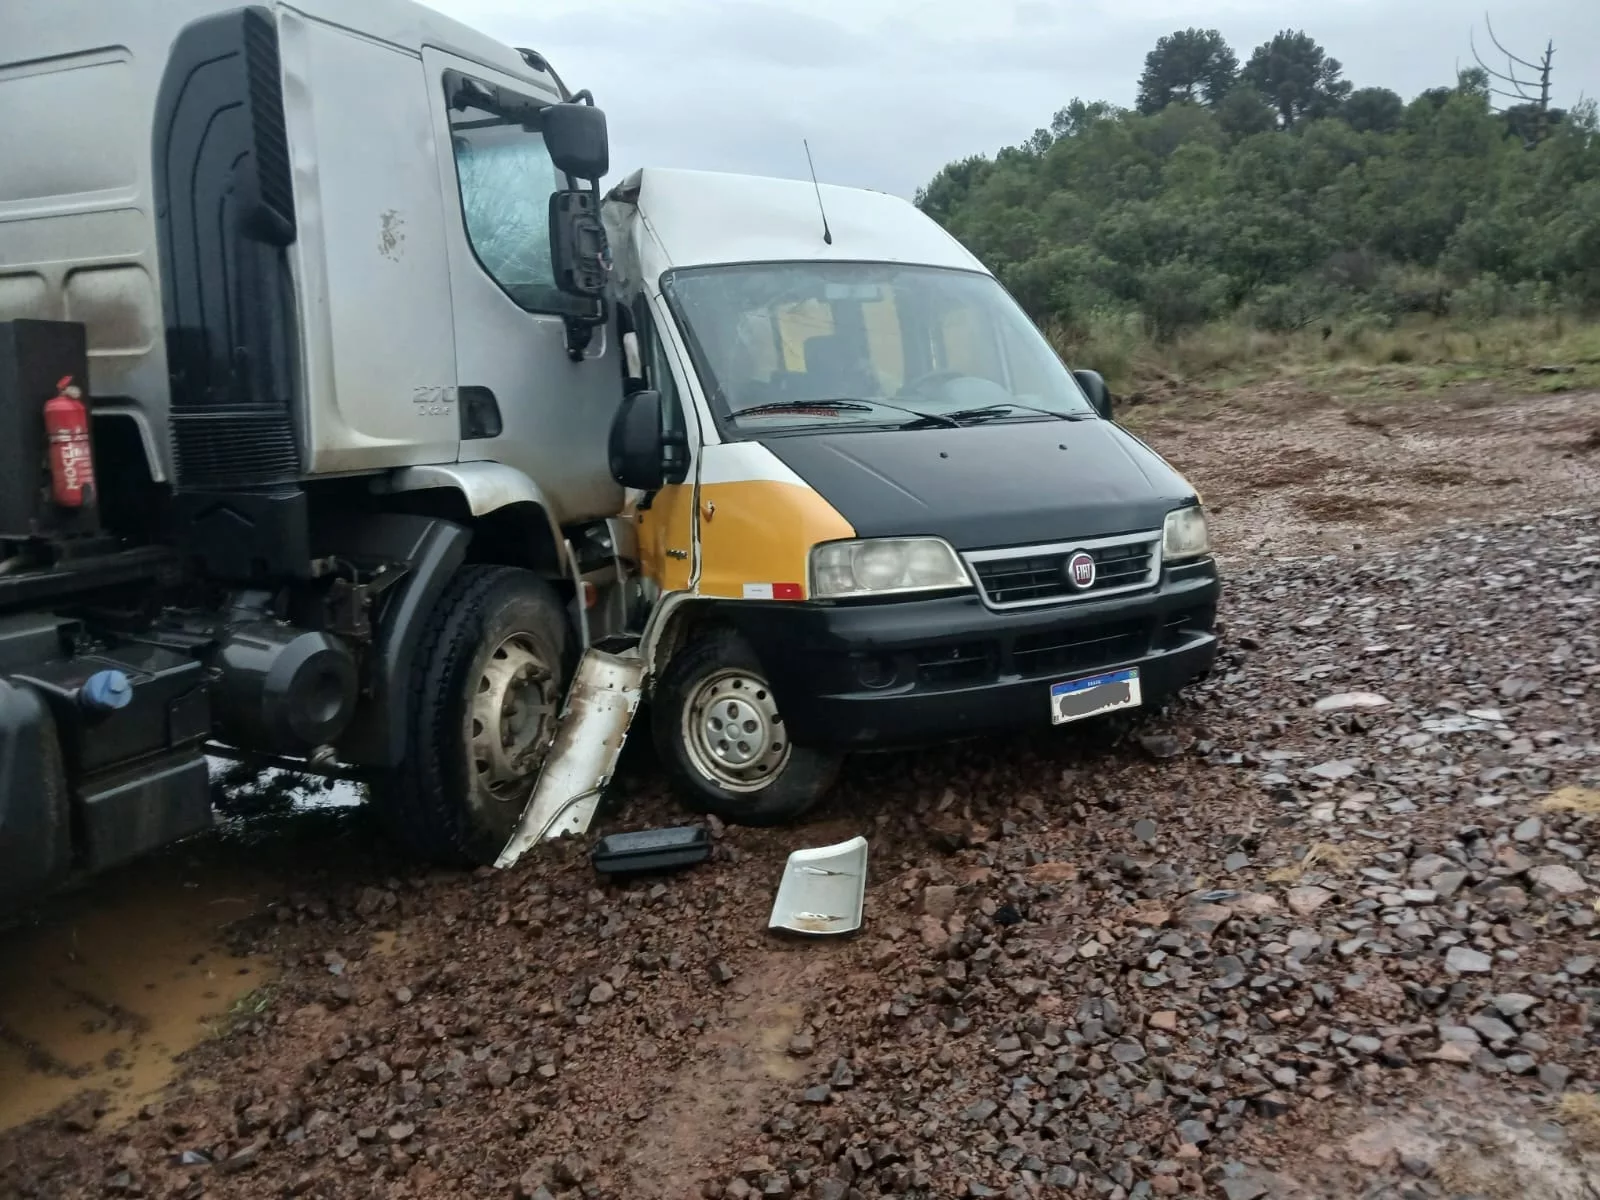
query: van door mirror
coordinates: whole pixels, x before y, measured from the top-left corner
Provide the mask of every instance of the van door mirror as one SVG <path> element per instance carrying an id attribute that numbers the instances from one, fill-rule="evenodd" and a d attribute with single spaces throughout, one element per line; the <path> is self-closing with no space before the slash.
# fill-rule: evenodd
<path id="1" fill-rule="evenodd" d="M 556 168 L 566 174 L 584 181 L 598 182 L 609 170 L 609 151 L 607 122 L 603 110 L 576 99 L 570 102 L 551 105 L 542 110 L 540 124 L 546 148 Z"/>
<path id="2" fill-rule="evenodd" d="M 1111 394 L 1102 376 L 1096 371 L 1083 369 L 1073 371 L 1074 378 L 1100 416 L 1107 420 L 1113 419 Z"/>
<path id="3" fill-rule="evenodd" d="M 624 398 L 612 422 L 608 447 L 609 468 L 615 481 L 626 488 L 648 491 L 659 489 L 666 481 L 666 446 L 663 434 L 663 404 L 661 394 L 652 388 L 635 392 Z"/>
<path id="4" fill-rule="evenodd" d="M 599 209 L 599 197 L 595 191 L 563 191 L 551 194 L 549 208 L 549 228 L 551 259 L 557 287 L 569 294 L 590 299 L 603 297 L 607 285 L 609 248 Z"/>

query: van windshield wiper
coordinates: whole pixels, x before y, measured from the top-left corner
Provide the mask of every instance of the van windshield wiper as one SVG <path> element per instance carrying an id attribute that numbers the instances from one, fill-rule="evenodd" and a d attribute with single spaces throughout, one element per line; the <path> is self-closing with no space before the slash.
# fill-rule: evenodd
<path id="1" fill-rule="evenodd" d="M 1015 411 L 1032 412 L 1058 420 L 1076 420 L 1077 416 L 1028 405 L 1012 403 L 997 404 L 937 414 L 925 414 L 925 420 L 954 425 L 968 424 L 1001 417 Z M 912 422 L 904 428 L 923 427 L 921 422 Z"/>
<path id="2" fill-rule="evenodd" d="M 805 413 L 815 415 L 830 415 L 842 412 L 870 412 L 876 409 L 884 408 L 908 414 L 917 419 L 902 428 L 921 427 L 924 422 L 956 428 L 961 422 L 941 414 L 928 414 L 912 408 L 875 400 L 840 399 L 834 400 L 793 400 L 763 403 L 734 410 L 728 414 L 730 419 L 767 413 Z"/>

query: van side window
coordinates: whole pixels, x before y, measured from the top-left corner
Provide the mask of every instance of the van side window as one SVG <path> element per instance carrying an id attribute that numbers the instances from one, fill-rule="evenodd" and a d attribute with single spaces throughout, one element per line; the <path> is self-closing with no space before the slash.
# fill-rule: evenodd
<path id="1" fill-rule="evenodd" d="M 539 131 L 525 129 L 523 122 L 478 106 L 496 98 L 503 109 L 510 100 L 533 106 L 534 101 L 448 71 L 444 82 L 458 185 L 467 238 L 481 266 L 516 304 L 529 312 L 570 313 L 582 302 L 557 289 L 549 246 L 548 211 L 550 194 L 563 186 Z"/>

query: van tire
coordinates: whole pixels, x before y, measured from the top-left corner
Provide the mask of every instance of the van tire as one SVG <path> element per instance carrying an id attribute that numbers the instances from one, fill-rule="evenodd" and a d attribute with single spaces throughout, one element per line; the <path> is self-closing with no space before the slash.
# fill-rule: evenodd
<path id="1" fill-rule="evenodd" d="M 374 783 L 374 796 L 395 838 L 414 856 L 444 866 L 492 865 L 513 832 L 530 795 L 559 713 L 571 671 L 568 622 L 560 600 L 549 583 L 528 571 L 504 566 L 474 565 L 460 569 L 434 606 L 422 634 L 406 698 L 406 748 L 403 762 Z M 526 773 L 511 771 L 512 761 L 484 754 L 495 733 L 511 737 Z"/>
<path id="2" fill-rule="evenodd" d="M 716 629 L 700 634 L 674 656 L 661 677 L 650 706 L 653 736 L 659 757 L 668 768 L 676 790 L 691 809 L 715 815 L 730 824 L 770 826 L 792 822 L 812 808 L 833 785 L 844 755 L 790 744 L 760 662 L 748 644 L 732 630 Z M 736 760 L 717 760 L 710 723 L 736 719 L 722 744 Z M 767 737 L 742 741 L 738 734 L 765 730 Z M 773 773 L 763 781 L 760 777 L 763 764 Z M 713 713 L 718 706 L 728 707 L 721 718 Z M 731 782 L 743 771 L 743 783 Z"/>

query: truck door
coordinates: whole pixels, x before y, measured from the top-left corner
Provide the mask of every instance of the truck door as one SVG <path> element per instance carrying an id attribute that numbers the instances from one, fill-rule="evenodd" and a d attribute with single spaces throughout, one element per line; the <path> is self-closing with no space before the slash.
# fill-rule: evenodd
<path id="1" fill-rule="evenodd" d="M 560 522 L 615 514 L 622 504 L 622 491 L 610 477 L 607 459 L 608 426 L 620 398 L 614 334 L 597 328 L 582 361 L 570 360 L 564 317 L 589 311 L 589 302 L 557 290 L 549 249 L 548 208 L 550 194 L 569 182 L 555 170 L 536 124 L 511 121 L 471 104 L 476 83 L 543 107 L 561 98 L 532 83 L 428 47 L 423 56 L 432 96 L 445 204 L 451 297 L 462 424 L 461 460 L 492 460 L 519 468 L 539 485 Z"/>

